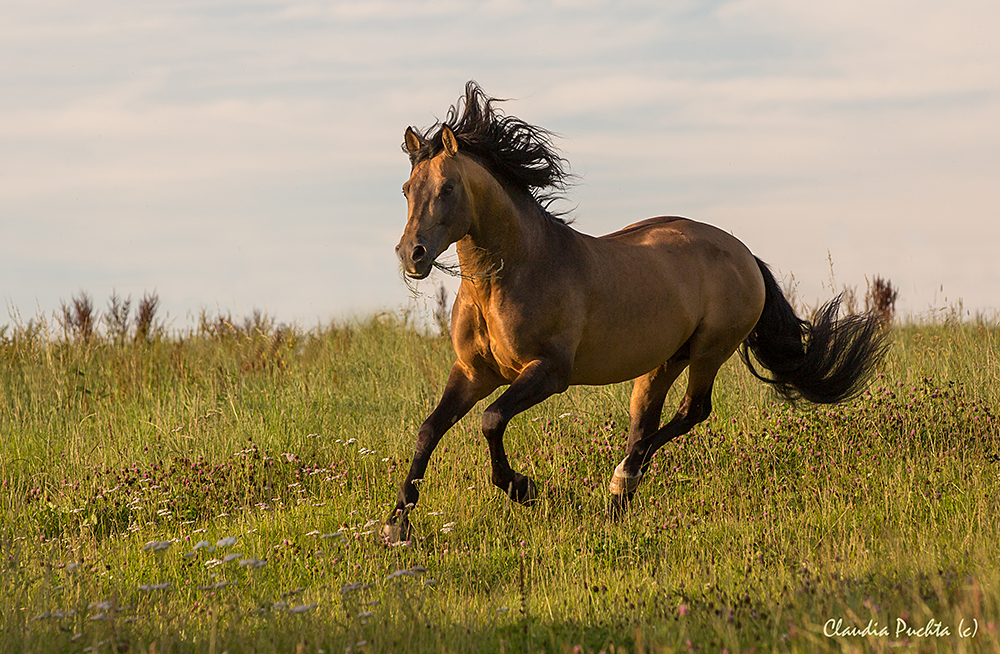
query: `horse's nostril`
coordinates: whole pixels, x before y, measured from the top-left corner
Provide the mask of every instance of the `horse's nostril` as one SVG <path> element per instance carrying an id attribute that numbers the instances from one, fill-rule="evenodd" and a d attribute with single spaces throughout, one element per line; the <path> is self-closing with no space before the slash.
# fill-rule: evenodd
<path id="1" fill-rule="evenodd" d="M 413 262 L 419 262 L 423 260 L 426 255 L 426 249 L 420 245 L 416 245 L 413 249 L 411 256 Z"/>

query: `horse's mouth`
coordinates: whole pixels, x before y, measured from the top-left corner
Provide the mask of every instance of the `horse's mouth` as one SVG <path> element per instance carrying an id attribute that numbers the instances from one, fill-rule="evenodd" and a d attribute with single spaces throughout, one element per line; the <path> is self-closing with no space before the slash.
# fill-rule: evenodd
<path id="1" fill-rule="evenodd" d="M 428 265 L 426 269 L 410 270 L 404 266 L 404 273 L 408 278 L 416 280 L 421 280 L 426 278 L 430 275 L 433 265 Z"/>

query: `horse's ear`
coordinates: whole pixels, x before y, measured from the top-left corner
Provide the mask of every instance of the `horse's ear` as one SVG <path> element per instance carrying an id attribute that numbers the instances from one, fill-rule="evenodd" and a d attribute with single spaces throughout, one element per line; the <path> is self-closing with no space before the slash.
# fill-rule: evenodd
<path id="1" fill-rule="evenodd" d="M 442 127 L 441 136 L 445 152 L 450 156 L 454 156 L 458 152 L 459 148 L 457 140 L 451 128 L 446 125 Z"/>
<path id="2" fill-rule="evenodd" d="M 404 134 L 404 146 L 411 158 L 424 146 L 424 140 L 414 131 L 412 127 L 407 127 Z"/>

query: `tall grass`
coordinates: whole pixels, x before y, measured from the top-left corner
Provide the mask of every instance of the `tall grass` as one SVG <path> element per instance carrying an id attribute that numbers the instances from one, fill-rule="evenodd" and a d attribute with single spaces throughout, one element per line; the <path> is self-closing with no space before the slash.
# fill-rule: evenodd
<path id="1" fill-rule="evenodd" d="M 511 504 L 489 481 L 489 458 L 475 410 L 444 437 L 422 484 L 413 544 L 389 547 L 378 534 L 407 466 L 416 428 L 436 403 L 453 356 L 449 342 L 393 315 L 305 330 L 276 324 L 261 313 L 246 319 L 206 315 L 189 334 L 169 336 L 148 316 L 144 333 L 123 319 L 120 298 L 103 330 L 73 331 L 75 304 L 61 330 L 36 320 L 3 330 L 0 348 L 0 563 L 0 651 L 36 652 L 126 651 L 273 652 L 412 651 L 416 652 L 870 651 L 1000 651 L 1000 557 L 997 326 L 980 322 L 896 326 L 889 358 L 869 391 L 850 404 L 819 408 L 781 404 L 735 360 L 725 366 L 716 385 L 713 418 L 660 451 L 628 517 L 616 523 L 606 518 L 609 473 L 623 454 L 629 387 L 573 388 L 514 419 L 506 437 L 513 467 L 534 477 L 542 497 L 531 509 Z M 890 635 L 856 635 L 871 623 Z M 897 633 L 899 621 L 922 633 Z M 960 638 L 959 625 L 977 632 Z M 666 412 L 680 399 L 675 388 Z"/>

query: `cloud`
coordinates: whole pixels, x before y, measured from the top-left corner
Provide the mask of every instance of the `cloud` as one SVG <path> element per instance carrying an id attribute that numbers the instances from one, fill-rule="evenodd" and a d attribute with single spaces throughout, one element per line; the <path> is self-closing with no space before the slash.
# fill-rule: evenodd
<path id="1" fill-rule="evenodd" d="M 559 143 L 583 181 L 571 194 L 581 229 L 598 234 L 654 213 L 688 213 L 736 232 L 783 270 L 792 270 L 821 297 L 828 247 L 845 282 L 861 284 L 876 262 L 912 288 L 902 298 L 918 309 L 944 281 L 979 307 L 1000 305 L 983 274 L 990 264 L 971 265 L 968 253 L 993 238 L 998 202 L 992 189 L 1000 167 L 998 10 L 990 3 L 804 3 L 774 0 L 669 3 L 637 2 L 273 2 L 55 4 L 11 2 L 0 31 L 0 210 L 3 293 L 25 306 L 50 305 L 83 284 L 105 287 L 136 279 L 176 295 L 175 313 L 222 300 L 279 307 L 291 317 L 397 305 L 407 298 L 391 251 L 404 217 L 398 190 L 409 168 L 398 146 L 405 125 L 425 126 L 444 115 L 468 78 L 478 79 L 490 94 L 513 98 L 505 110 L 564 135 Z M 942 214 L 954 229 L 939 233 Z"/>

